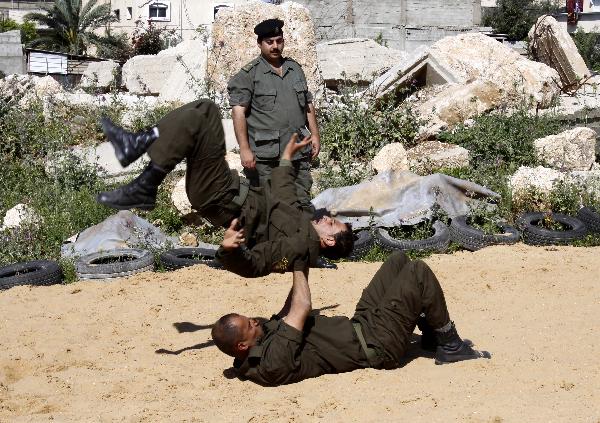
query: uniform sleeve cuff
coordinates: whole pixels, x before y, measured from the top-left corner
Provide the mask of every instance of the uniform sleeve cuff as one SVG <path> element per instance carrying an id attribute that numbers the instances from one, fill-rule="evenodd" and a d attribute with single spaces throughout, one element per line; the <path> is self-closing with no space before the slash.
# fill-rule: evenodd
<path id="1" fill-rule="evenodd" d="M 291 160 L 285 159 L 281 159 L 279 163 L 279 166 L 282 167 L 292 167 L 292 163 Z"/>

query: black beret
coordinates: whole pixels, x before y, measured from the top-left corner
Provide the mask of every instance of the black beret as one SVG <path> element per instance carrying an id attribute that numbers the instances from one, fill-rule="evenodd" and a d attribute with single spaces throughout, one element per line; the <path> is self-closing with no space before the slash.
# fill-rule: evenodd
<path id="1" fill-rule="evenodd" d="M 254 29 L 254 33 L 260 38 L 274 37 L 279 36 L 283 34 L 282 29 L 284 25 L 283 21 L 279 19 L 269 19 L 259 23 Z"/>

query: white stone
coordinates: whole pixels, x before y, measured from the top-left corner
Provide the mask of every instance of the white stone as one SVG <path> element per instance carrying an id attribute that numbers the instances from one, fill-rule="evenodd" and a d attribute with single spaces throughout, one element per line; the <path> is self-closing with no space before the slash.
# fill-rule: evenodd
<path id="1" fill-rule="evenodd" d="M 521 166 L 509 179 L 509 185 L 511 188 L 513 197 L 518 197 L 527 193 L 527 191 L 531 189 L 543 194 L 547 194 L 551 192 L 555 183 L 565 180 L 566 174 L 556 170 L 539 166 L 534 168 L 525 166 Z"/>
<path id="2" fill-rule="evenodd" d="M 109 61 L 90 62 L 83 74 L 80 84 L 83 87 L 96 87 L 105 89 L 117 85 L 118 78 L 120 71 L 120 66 L 117 62 Z"/>
<path id="3" fill-rule="evenodd" d="M 228 164 L 230 169 L 235 169 L 241 176 L 243 168 L 241 161 L 240 154 L 229 151 L 228 153 L 227 151 L 225 158 Z"/>
<path id="4" fill-rule="evenodd" d="M 224 131 L 226 146 L 226 151 L 231 151 L 235 149 L 239 149 L 239 146 L 237 142 L 237 138 L 236 138 L 232 119 L 222 119 L 222 123 Z"/>
<path id="5" fill-rule="evenodd" d="M 537 59 L 553 68 L 559 73 L 561 81 L 566 87 L 575 88 L 584 79 L 590 76 L 591 74 L 577 48 L 573 39 L 567 30 L 567 26 L 559 22 L 553 17 L 548 15 L 540 16 L 529 32 L 530 49 Z"/>
<path id="6" fill-rule="evenodd" d="M 561 133 L 556 135 L 551 135 L 534 141 L 534 146 L 538 159 L 544 162 L 553 168 L 561 170 L 577 170 L 582 171 L 589 170 L 595 161 L 596 132 L 588 127 L 579 127 Z"/>
<path id="7" fill-rule="evenodd" d="M 327 41 L 317 44 L 317 54 L 322 76 L 328 86 L 335 85 L 342 81 L 347 81 L 355 83 L 368 83 L 385 72 L 398 63 L 406 59 L 408 53 L 383 46 L 368 38 L 351 38 Z"/>
<path id="8" fill-rule="evenodd" d="M 192 213 L 192 207 L 187 195 L 186 188 L 186 180 L 185 175 L 177 182 L 172 191 L 171 195 L 171 199 L 176 209 L 183 215 L 187 215 Z"/>
<path id="9" fill-rule="evenodd" d="M 185 247 L 197 247 L 198 245 L 198 240 L 195 234 L 188 232 L 183 232 L 179 237 L 180 244 Z"/>
<path id="10" fill-rule="evenodd" d="M 316 49 L 316 40 L 314 24 L 307 8 L 297 3 L 287 1 L 280 5 L 268 4 L 261 1 L 249 1 L 245 3 L 238 4 L 234 7 L 221 9 L 217 15 L 212 30 L 212 46 L 209 55 L 207 74 L 211 80 L 215 89 L 222 94 L 226 94 L 226 87 L 230 78 L 239 71 L 242 67 L 260 54 L 253 29 L 255 25 L 266 19 L 275 18 L 282 19 L 285 23 L 284 29 L 285 45 L 284 56 L 292 58 L 301 65 L 306 76 L 309 89 L 316 99 L 320 98 L 323 88 L 323 81 L 319 71 Z"/>
<path id="11" fill-rule="evenodd" d="M 160 52 L 156 57 L 175 56 L 176 62 L 173 68 L 168 72 L 168 76 L 160 90 L 159 99 L 165 101 L 184 103 L 190 102 L 198 99 L 206 95 L 206 63 L 208 51 L 207 45 L 200 40 L 186 40 L 174 47 Z"/>
<path id="12" fill-rule="evenodd" d="M 127 61 L 123 66 L 122 73 L 122 82 L 130 93 L 141 94 L 159 94 L 166 82 L 172 70 L 177 64 L 177 57 L 173 54 L 165 54 L 163 55 L 141 55 L 135 56 Z"/>
<path id="13" fill-rule="evenodd" d="M 463 147 L 451 144 L 444 143 L 437 141 L 426 141 L 408 150 L 407 153 L 410 170 L 416 173 L 430 173 L 435 170 L 444 169 L 449 169 L 465 167 L 469 166 L 469 151 Z"/>
<path id="14" fill-rule="evenodd" d="M 103 172 L 109 177 L 118 177 L 122 177 L 127 174 L 134 173 L 140 173 L 149 161 L 149 157 L 145 155 L 125 168 L 120 164 L 115 155 L 113 146 L 108 142 L 104 142 L 94 147 L 88 147 L 74 146 L 71 151 L 74 155 Z"/>
<path id="15" fill-rule="evenodd" d="M 65 92 L 60 84 L 50 76 L 41 77 L 30 75 L 14 75 L 10 75 L 0 81 L 0 97 L 6 103 L 19 104 L 23 106 L 34 100 L 40 100 L 60 94 Z"/>
<path id="16" fill-rule="evenodd" d="M 18 204 L 7 211 L 3 219 L 2 227 L 0 227 L 0 231 L 11 229 L 18 228 L 25 224 L 38 224 L 41 222 L 41 218 L 37 214 L 32 208 L 24 204 Z"/>
<path id="17" fill-rule="evenodd" d="M 406 150 L 401 143 L 391 143 L 384 146 L 373 159 L 371 163 L 373 169 L 377 171 L 378 174 L 388 170 L 396 170 L 401 171 L 410 169 Z"/>

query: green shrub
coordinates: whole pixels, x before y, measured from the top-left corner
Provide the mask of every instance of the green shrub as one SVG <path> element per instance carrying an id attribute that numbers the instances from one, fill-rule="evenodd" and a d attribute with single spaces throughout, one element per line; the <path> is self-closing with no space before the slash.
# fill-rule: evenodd
<path id="1" fill-rule="evenodd" d="M 588 33 L 581 29 L 578 29 L 572 36 L 578 50 L 585 62 L 588 68 L 597 72 L 600 70 L 600 34 L 594 32 Z"/>
<path id="2" fill-rule="evenodd" d="M 498 0 L 495 9 L 483 17 L 483 25 L 492 27 L 496 33 L 507 34 L 509 39 L 514 40 L 522 40 L 526 38 L 530 29 L 536 21 L 539 16 L 549 13 L 555 13 L 559 8 L 559 2 L 551 0 L 543 0 L 539 1 L 533 0 Z"/>

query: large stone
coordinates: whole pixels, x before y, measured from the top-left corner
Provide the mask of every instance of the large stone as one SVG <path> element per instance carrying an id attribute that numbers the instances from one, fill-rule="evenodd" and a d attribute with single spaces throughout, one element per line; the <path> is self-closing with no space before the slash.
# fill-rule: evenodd
<path id="1" fill-rule="evenodd" d="M 174 54 L 176 59 L 174 67 L 169 71 L 169 75 L 160 90 L 159 99 L 166 101 L 185 103 L 199 99 L 207 94 L 206 71 L 207 45 L 200 40 L 186 40 L 172 48 L 159 53 L 158 57 L 170 56 Z"/>
<path id="2" fill-rule="evenodd" d="M 555 183 L 566 180 L 566 174 L 556 170 L 539 166 L 534 168 L 525 166 L 521 166 L 509 179 L 509 185 L 511 188 L 513 197 L 517 198 L 527 194 L 531 190 L 535 191 L 542 194 L 549 194 L 552 190 Z"/>
<path id="3" fill-rule="evenodd" d="M 407 153 L 405 149 L 401 143 L 391 143 L 384 146 L 373 159 L 371 164 L 373 168 L 378 173 L 382 173 L 389 170 L 400 171 L 408 170 L 409 168 Z"/>
<path id="4" fill-rule="evenodd" d="M 0 98 L 6 104 L 19 104 L 23 106 L 32 101 L 37 100 L 43 100 L 46 98 L 56 96 L 65 92 L 60 83 L 50 76 L 41 77 L 30 75 L 14 75 L 10 75 L 0 81 Z"/>
<path id="5" fill-rule="evenodd" d="M 22 225 L 33 224 L 38 224 L 41 222 L 41 218 L 37 214 L 32 208 L 24 204 L 18 204 L 7 211 L 3 219 L 2 226 L 0 227 L 0 231 L 8 229 L 13 229 L 21 227 Z"/>
<path id="6" fill-rule="evenodd" d="M 345 81 L 357 84 L 366 84 L 382 74 L 398 63 L 406 59 L 408 53 L 385 47 L 368 38 L 351 38 L 327 41 L 317 44 L 317 54 L 322 76 L 328 87 L 336 87 L 340 82 Z"/>
<path id="7" fill-rule="evenodd" d="M 407 153 L 410 170 L 419 174 L 432 172 L 444 168 L 449 169 L 465 167 L 469 166 L 469 154 L 468 150 L 460 146 L 444 143 L 437 141 L 428 141 L 420 144 L 413 148 L 409 149 Z"/>
<path id="8" fill-rule="evenodd" d="M 137 94 L 159 94 L 167 81 L 167 77 L 177 64 L 177 58 L 175 54 L 164 54 L 162 55 L 141 55 L 135 56 L 127 61 L 123 66 L 122 71 L 122 82 L 129 92 Z"/>
<path id="9" fill-rule="evenodd" d="M 183 215 L 187 215 L 192 213 L 192 207 L 187 195 L 186 188 L 186 178 L 182 177 L 175 185 L 171 193 L 171 199 L 176 209 Z"/>
<path id="10" fill-rule="evenodd" d="M 226 87 L 229 80 L 236 73 L 247 63 L 258 56 L 260 52 L 256 43 L 256 36 L 253 32 L 254 26 L 265 19 L 276 18 L 282 19 L 285 23 L 284 32 L 286 42 L 284 55 L 293 59 L 302 65 L 311 92 L 318 100 L 323 90 L 323 81 L 319 72 L 316 49 L 316 40 L 313 22 L 308 10 L 303 6 L 293 2 L 286 2 L 280 5 L 269 4 L 259 1 L 250 1 L 239 5 L 234 8 L 226 8 L 219 11 L 214 22 L 212 32 L 212 46 L 209 56 L 207 74 L 217 92 L 226 95 Z"/>
<path id="11" fill-rule="evenodd" d="M 109 61 L 90 62 L 83 74 L 80 84 L 83 87 L 89 87 L 107 89 L 113 86 L 118 86 L 120 83 L 120 66 L 117 62 Z"/>
<path id="12" fill-rule="evenodd" d="M 577 170 L 582 171 L 589 170 L 595 161 L 596 132 L 588 127 L 579 127 L 561 133 L 556 135 L 551 135 L 534 141 L 534 146 L 538 159 L 544 162 L 554 168 L 561 170 Z"/>
<path id="13" fill-rule="evenodd" d="M 565 25 L 557 22 L 555 18 L 549 15 L 545 15 L 538 18 L 537 23 L 529 30 L 530 49 L 536 58 L 556 70 L 560 76 L 561 82 L 567 87 L 576 88 L 582 80 L 590 76 L 591 74 L 577 48 Z"/>
<path id="14" fill-rule="evenodd" d="M 547 65 L 533 61 L 521 56 L 511 48 L 485 35 L 477 33 L 467 33 L 456 36 L 443 38 L 431 46 L 429 50 L 429 57 L 454 76 L 457 82 L 467 83 L 476 80 L 490 81 L 503 88 L 504 94 L 503 100 L 518 100 L 533 101 L 534 105 L 542 108 L 549 107 L 559 93 L 559 89 L 556 83 L 559 79 L 558 73 Z"/>

